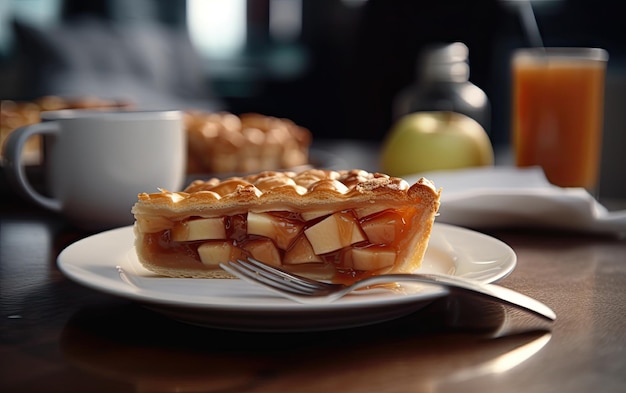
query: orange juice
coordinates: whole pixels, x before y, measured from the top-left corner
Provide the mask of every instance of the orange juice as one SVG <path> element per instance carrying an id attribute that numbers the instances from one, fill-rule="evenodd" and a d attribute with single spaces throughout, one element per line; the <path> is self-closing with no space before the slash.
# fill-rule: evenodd
<path id="1" fill-rule="evenodd" d="M 599 169 L 603 116 L 604 85 L 607 56 L 606 50 L 590 48 L 547 48 L 543 49 L 521 49 L 514 54 L 512 66 L 513 112 L 513 139 L 517 166 L 541 166 L 550 182 L 563 187 L 583 187 L 591 191 L 596 191 Z"/>

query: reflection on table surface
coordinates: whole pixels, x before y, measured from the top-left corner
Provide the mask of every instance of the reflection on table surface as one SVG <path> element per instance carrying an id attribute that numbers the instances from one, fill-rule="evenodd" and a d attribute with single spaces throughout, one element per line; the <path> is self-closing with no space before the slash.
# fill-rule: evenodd
<path id="1" fill-rule="evenodd" d="M 80 310 L 69 319 L 61 334 L 60 347 L 65 360 L 90 376 L 133 384 L 138 391 L 303 391 L 318 392 L 327 389 L 334 390 L 340 383 L 345 391 L 360 392 L 377 385 L 402 381 L 401 386 L 429 387 L 448 384 L 459 384 L 478 376 L 504 372 L 523 362 L 541 349 L 551 339 L 548 331 L 531 329 L 523 333 L 491 339 L 493 333 L 505 316 L 503 310 L 484 312 L 466 310 L 466 316 L 473 313 L 472 326 L 463 327 L 460 318 L 449 318 L 448 305 L 438 303 L 413 316 L 387 323 L 359 328 L 325 332 L 264 334 L 215 330 L 182 324 L 164 318 L 133 305 Z M 458 310 L 468 306 L 456 304 Z M 482 318 L 482 326 L 476 324 Z"/>

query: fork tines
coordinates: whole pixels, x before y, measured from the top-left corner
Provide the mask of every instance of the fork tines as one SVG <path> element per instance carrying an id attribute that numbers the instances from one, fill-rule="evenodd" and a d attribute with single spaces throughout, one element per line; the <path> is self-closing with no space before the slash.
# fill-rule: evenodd
<path id="1" fill-rule="evenodd" d="M 234 275 L 255 282 L 261 282 L 272 287 L 277 290 L 305 295 L 313 293 L 318 289 L 328 284 L 317 282 L 304 277 L 294 275 L 279 268 L 267 265 L 252 258 L 246 260 L 240 259 L 236 261 L 230 261 L 225 264 L 221 264 L 222 268 Z"/>

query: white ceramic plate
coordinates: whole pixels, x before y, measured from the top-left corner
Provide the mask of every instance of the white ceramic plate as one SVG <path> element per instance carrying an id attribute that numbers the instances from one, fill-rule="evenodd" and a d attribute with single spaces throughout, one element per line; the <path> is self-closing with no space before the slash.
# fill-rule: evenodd
<path id="1" fill-rule="evenodd" d="M 58 264 L 64 274 L 77 282 L 92 288 L 139 302 L 174 319 L 199 325 L 227 329 L 258 331 L 297 331 L 337 329 L 376 323 L 404 316 L 423 307 L 436 298 L 447 295 L 447 291 L 439 287 L 420 284 L 402 284 L 399 290 L 392 291 L 380 289 L 351 294 L 333 303 L 320 305 L 304 305 L 280 297 L 262 287 L 239 280 L 221 279 L 184 279 L 159 277 L 148 271 L 139 263 L 133 245 L 134 239 L 133 228 L 129 226 L 100 233 L 81 240 L 69 246 L 59 255 Z M 484 234 L 458 227 L 435 223 L 423 264 L 419 271 L 440 273 L 472 278 L 484 282 L 493 282 L 509 274 L 516 265 L 516 254 L 508 245 Z M 140 277 L 140 288 L 133 287 L 122 280 L 115 269 L 118 264 L 129 273 Z"/>

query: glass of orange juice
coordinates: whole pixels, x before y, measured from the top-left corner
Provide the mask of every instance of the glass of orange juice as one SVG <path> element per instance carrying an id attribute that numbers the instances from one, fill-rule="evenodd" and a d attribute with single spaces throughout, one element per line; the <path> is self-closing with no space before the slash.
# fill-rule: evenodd
<path id="1" fill-rule="evenodd" d="M 518 167 L 541 166 L 550 182 L 561 187 L 583 187 L 596 195 L 598 186 L 603 122 L 605 72 L 609 54 L 602 48 L 525 48 L 514 51 L 512 59 L 512 133 L 516 163 Z"/>

